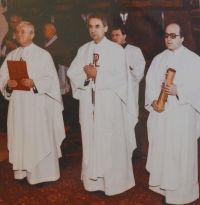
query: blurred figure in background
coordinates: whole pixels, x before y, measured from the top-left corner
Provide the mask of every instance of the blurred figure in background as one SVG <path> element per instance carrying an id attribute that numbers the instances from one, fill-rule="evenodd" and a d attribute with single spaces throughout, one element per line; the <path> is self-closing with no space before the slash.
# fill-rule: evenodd
<path id="1" fill-rule="evenodd" d="M 67 76 L 67 71 L 71 62 L 69 51 L 67 47 L 64 42 L 59 39 L 56 32 L 56 28 L 54 24 L 49 23 L 45 25 L 44 28 L 43 32 L 46 39 L 46 40 L 43 46 L 42 47 L 50 53 L 52 57 L 58 73 L 60 86 L 61 94 L 63 95 L 69 92 L 70 88 L 70 84 L 69 79 Z"/>
<path id="2" fill-rule="evenodd" d="M 4 14 L 7 10 L 7 4 L 4 5 L 2 0 L 0 3 L 0 47 L 2 43 L 2 41 L 8 31 L 8 22 L 7 22 L 5 17 Z M 1 55 L 1 48 L 0 50 L 0 57 Z M 0 66 L 1 64 L 1 59 L 0 61 Z"/>
<path id="3" fill-rule="evenodd" d="M 14 14 L 12 15 L 11 15 L 9 23 L 9 29 L 7 33 L 3 39 L 2 41 L 1 48 L 1 55 L 3 56 L 7 56 L 7 54 L 11 51 L 15 49 L 19 46 L 21 45 L 17 42 L 16 37 L 16 29 L 17 25 L 21 22 L 21 16 L 17 15 L 18 14 Z"/>

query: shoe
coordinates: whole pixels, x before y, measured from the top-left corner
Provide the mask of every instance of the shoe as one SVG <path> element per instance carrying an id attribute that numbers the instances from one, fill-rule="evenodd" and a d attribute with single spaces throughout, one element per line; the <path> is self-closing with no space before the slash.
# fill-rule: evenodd
<path id="1" fill-rule="evenodd" d="M 67 166 L 67 161 L 66 157 L 62 156 L 64 157 L 59 158 L 59 165 L 60 169 L 65 169 Z"/>
<path id="2" fill-rule="evenodd" d="M 91 191 L 90 194 L 96 196 L 100 196 L 98 197 L 105 198 L 109 196 L 105 195 L 105 192 L 101 191 Z"/>
<path id="3" fill-rule="evenodd" d="M 26 176 L 25 178 L 18 180 L 18 184 L 21 185 L 27 185 L 28 183 Z"/>
<path id="4" fill-rule="evenodd" d="M 162 201 L 162 205 L 172 205 L 167 203 L 166 204 L 166 199 L 163 195 Z"/>
<path id="5" fill-rule="evenodd" d="M 44 182 L 36 184 L 35 185 L 36 188 L 40 188 L 44 187 L 46 183 Z"/>

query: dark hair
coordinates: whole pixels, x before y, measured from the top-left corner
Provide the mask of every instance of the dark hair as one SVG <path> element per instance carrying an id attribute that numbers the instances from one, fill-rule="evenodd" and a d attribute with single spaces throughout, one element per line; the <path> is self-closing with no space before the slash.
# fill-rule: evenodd
<path id="1" fill-rule="evenodd" d="M 14 13 L 10 15 L 10 18 L 15 17 L 17 17 L 19 20 L 20 22 L 22 18 L 21 15 L 17 14 L 18 13 Z"/>
<path id="2" fill-rule="evenodd" d="M 101 20 L 104 27 L 108 26 L 107 20 L 104 15 L 97 13 L 91 13 L 93 14 L 89 14 L 89 16 L 87 18 L 87 25 L 89 25 L 89 23 L 90 19 L 95 18 L 96 18 Z"/>
<path id="3" fill-rule="evenodd" d="M 115 30 L 120 30 L 122 34 L 122 35 L 126 35 L 127 33 L 125 28 L 123 27 L 116 27 L 112 29 L 112 31 Z"/>
<path id="4" fill-rule="evenodd" d="M 172 22 L 168 24 L 167 25 L 165 28 L 166 29 L 164 30 L 165 32 L 167 27 L 168 26 L 172 24 L 175 24 L 179 26 L 180 32 L 180 37 L 185 37 L 186 35 L 185 29 L 182 23 L 180 22 Z"/>

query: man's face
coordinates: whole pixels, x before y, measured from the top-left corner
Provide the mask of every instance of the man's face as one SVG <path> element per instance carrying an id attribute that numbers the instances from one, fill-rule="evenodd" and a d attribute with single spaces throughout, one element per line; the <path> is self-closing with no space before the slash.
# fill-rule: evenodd
<path id="1" fill-rule="evenodd" d="M 105 32 L 107 32 L 108 28 L 108 26 L 104 27 L 102 22 L 101 19 L 93 18 L 92 17 L 89 21 L 89 24 L 88 22 L 90 36 L 91 36 L 95 43 L 99 43 L 104 37 L 105 36 Z"/>
<path id="2" fill-rule="evenodd" d="M 45 38 L 49 39 L 49 40 L 55 36 L 55 32 L 53 28 L 52 29 L 52 25 L 48 24 L 44 26 L 44 30 L 43 31 Z"/>
<path id="3" fill-rule="evenodd" d="M 10 21 L 10 27 L 14 30 L 15 30 L 17 26 L 20 22 L 20 19 L 16 16 L 11 16 Z"/>
<path id="4" fill-rule="evenodd" d="M 17 32 L 16 37 L 18 42 L 19 42 L 22 47 L 25 47 L 31 44 L 32 42 L 32 38 L 33 40 L 34 34 L 32 33 L 30 33 L 30 31 L 27 25 L 22 25 L 17 28 Z"/>
<path id="5" fill-rule="evenodd" d="M 169 35 L 168 38 L 165 38 L 165 42 L 166 46 L 169 50 L 174 51 L 181 47 L 183 40 L 184 42 L 184 37 L 180 37 L 180 29 L 178 25 L 176 24 L 172 24 L 168 25 L 165 31 L 165 35 L 167 32 L 168 34 L 173 33 L 177 35 L 175 39 L 172 39 Z"/>
<path id="6" fill-rule="evenodd" d="M 118 30 L 113 30 L 112 33 L 112 41 L 113 41 L 121 45 L 125 43 L 126 41 L 125 42 L 126 36 L 127 35 L 122 35 L 122 33 L 120 29 Z"/>

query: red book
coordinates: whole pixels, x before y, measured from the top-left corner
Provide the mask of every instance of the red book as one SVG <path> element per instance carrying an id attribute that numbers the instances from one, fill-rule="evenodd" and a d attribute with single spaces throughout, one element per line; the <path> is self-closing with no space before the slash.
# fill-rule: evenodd
<path id="1" fill-rule="evenodd" d="M 10 78 L 10 80 L 16 80 L 17 82 L 17 86 L 11 89 L 14 90 L 19 90 L 30 91 L 30 88 L 26 87 L 27 86 L 22 85 L 21 80 L 24 79 L 29 79 L 28 73 L 27 70 L 26 61 L 14 61 L 8 60 L 7 62 L 8 70 Z"/>

